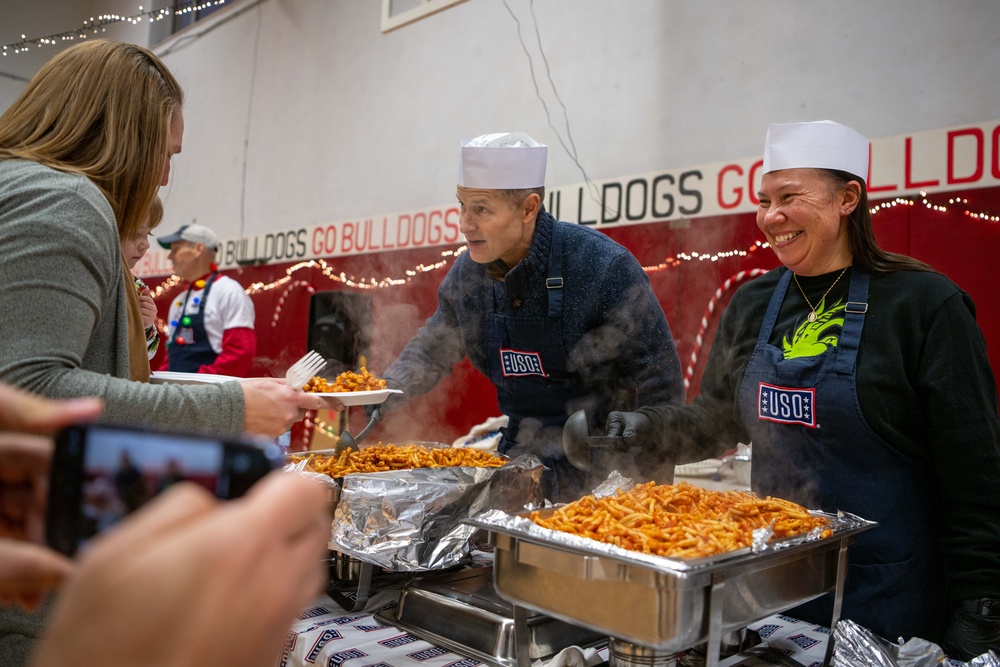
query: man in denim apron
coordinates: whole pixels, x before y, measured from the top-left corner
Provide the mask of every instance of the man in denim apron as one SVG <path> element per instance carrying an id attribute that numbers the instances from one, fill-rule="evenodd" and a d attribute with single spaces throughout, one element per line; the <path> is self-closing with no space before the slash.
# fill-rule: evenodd
<path id="1" fill-rule="evenodd" d="M 542 206 L 547 149 L 522 132 L 487 135 L 462 143 L 457 195 L 460 206 L 460 229 L 467 239 L 467 251 L 457 258 L 439 290 L 437 310 L 383 375 L 390 385 L 404 390 L 406 399 L 429 391 L 464 356 L 496 386 L 500 411 L 510 419 L 498 449 L 512 456 L 528 452 L 538 455 L 549 469 L 544 478 L 547 498 L 575 500 L 590 490 L 587 474 L 570 466 L 562 452 L 561 431 L 568 416 L 577 410 L 586 409 L 592 426 L 603 424 L 609 410 L 632 406 L 678 403 L 684 398 L 679 358 L 662 310 L 638 261 L 623 247 L 588 227 L 556 221 Z M 661 474 L 672 480 L 672 462 L 656 457 L 642 462 L 649 479 Z"/>

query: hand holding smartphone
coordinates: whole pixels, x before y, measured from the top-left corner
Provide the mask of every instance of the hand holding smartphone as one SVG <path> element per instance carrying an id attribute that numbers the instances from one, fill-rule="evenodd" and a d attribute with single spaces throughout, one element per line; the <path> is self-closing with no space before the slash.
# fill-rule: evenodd
<path id="1" fill-rule="evenodd" d="M 196 484 L 174 485 L 116 529 L 94 540 L 77 560 L 78 571 L 64 585 L 34 656 L 36 665 L 77 664 L 99 665 L 146 664 L 274 666 L 294 617 L 321 592 L 329 577 L 326 563 L 330 526 L 328 489 L 323 484 L 301 475 L 277 472 L 254 484 L 242 498 L 222 503 Z"/>
<path id="2" fill-rule="evenodd" d="M 106 530 L 173 484 L 188 481 L 201 485 L 219 498 L 227 499 L 241 496 L 258 480 L 283 464 L 282 449 L 276 445 L 222 440 L 210 437 L 177 435 L 99 425 L 70 426 L 58 433 L 51 468 L 46 526 L 46 541 L 54 549 L 71 556 L 96 535 Z"/>

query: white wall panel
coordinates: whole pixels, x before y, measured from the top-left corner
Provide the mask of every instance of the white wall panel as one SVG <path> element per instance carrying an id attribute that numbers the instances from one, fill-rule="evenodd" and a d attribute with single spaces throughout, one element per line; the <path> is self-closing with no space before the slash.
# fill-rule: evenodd
<path id="1" fill-rule="evenodd" d="M 546 74 L 535 32 L 536 25 L 555 85 L 565 106 L 580 162 L 594 180 L 758 155 L 768 122 L 832 117 L 874 138 L 997 118 L 1000 96 L 994 73 L 1000 70 L 1000 4 L 992 0 L 844 0 L 840 2 L 688 0 L 536 0 L 518 0 L 508 0 L 533 60 L 538 86 L 557 131 L 551 128 L 536 92 L 515 23 L 502 0 L 471 0 L 385 35 L 380 32 L 380 2 L 352 0 L 263 0 L 203 35 L 176 43 L 165 59 L 187 91 L 185 150 L 174 163 L 174 180 L 166 190 L 166 228 L 196 219 L 231 237 L 432 206 L 452 200 L 458 140 L 489 131 L 522 129 L 551 146 L 548 181 L 553 187 L 584 180 L 580 170 L 560 144 L 567 139 L 566 118 Z"/>

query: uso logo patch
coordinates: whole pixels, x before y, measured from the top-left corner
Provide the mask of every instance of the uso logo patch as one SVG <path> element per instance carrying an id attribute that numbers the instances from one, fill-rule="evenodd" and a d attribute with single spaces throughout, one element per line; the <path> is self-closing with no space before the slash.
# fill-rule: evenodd
<path id="1" fill-rule="evenodd" d="M 352 659 L 363 658 L 368 656 L 368 654 L 356 648 L 354 649 L 349 649 L 341 652 L 333 653 L 329 658 L 327 662 L 327 667 L 338 667 L 344 663 Z"/>
<path id="2" fill-rule="evenodd" d="M 799 424 L 812 428 L 816 428 L 815 413 L 815 388 L 801 389 L 788 388 L 771 385 L 761 382 L 759 386 L 759 419 L 789 424 Z"/>
<path id="3" fill-rule="evenodd" d="M 548 377 L 543 368 L 540 354 L 536 352 L 527 352 L 508 349 L 499 349 L 503 377 L 535 376 Z"/>
<path id="4" fill-rule="evenodd" d="M 300 620 L 305 620 L 310 618 L 314 618 L 331 613 L 329 609 L 319 606 L 303 611 L 297 618 Z"/>
<path id="5" fill-rule="evenodd" d="M 340 639 L 344 638 L 339 631 L 331 629 L 323 631 L 315 640 L 312 646 L 305 656 L 305 661 L 309 663 L 315 663 L 326 644 L 332 640 Z"/>
<path id="6" fill-rule="evenodd" d="M 820 643 L 820 640 L 801 633 L 800 634 L 792 635 L 786 638 L 802 648 L 807 650 Z"/>

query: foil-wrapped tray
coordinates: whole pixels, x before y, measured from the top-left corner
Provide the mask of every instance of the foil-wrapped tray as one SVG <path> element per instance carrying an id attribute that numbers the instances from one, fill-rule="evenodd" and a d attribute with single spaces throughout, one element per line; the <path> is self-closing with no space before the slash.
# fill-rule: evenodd
<path id="1" fill-rule="evenodd" d="M 836 595 L 834 622 L 839 614 L 848 545 L 855 535 L 876 525 L 872 522 L 842 512 L 835 516 L 824 514 L 830 521 L 833 535 L 822 539 L 817 534 L 771 542 L 759 550 L 748 549 L 697 559 L 666 558 L 639 553 L 580 537 L 542 528 L 529 520 L 530 512 L 512 514 L 489 512 L 469 520 L 472 526 L 489 531 L 494 548 L 494 576 L 496 591 L 506 599 L 560 619 L 605 632 L 612 637 L 663 651 L 680 651 L 705 642 L 716 649 L 723 633 L 730 632 L 768 615 L 788 609 L 832 590 Z M 543 510 L 543 516 L 556 510 Z"/>
<path id="2" fill-rule="evenodd" d="M 337 495 L 329 549 L 392 572 L 413 572 L 448 568 L 461 562 L 470 552 L 470 539 L 477 531 L 464 520 L 491 509 L 516 511 L 543 503 L 541 484 L 542 462 L 534 455 L 523 455 L 498 468 L 459 467 L 420 468 L 368 473 L 354 473 L 335 480 L 325 475 L 303 472 L 304 463 L 300 461 L 285 468 L 328 480 Z"/>

